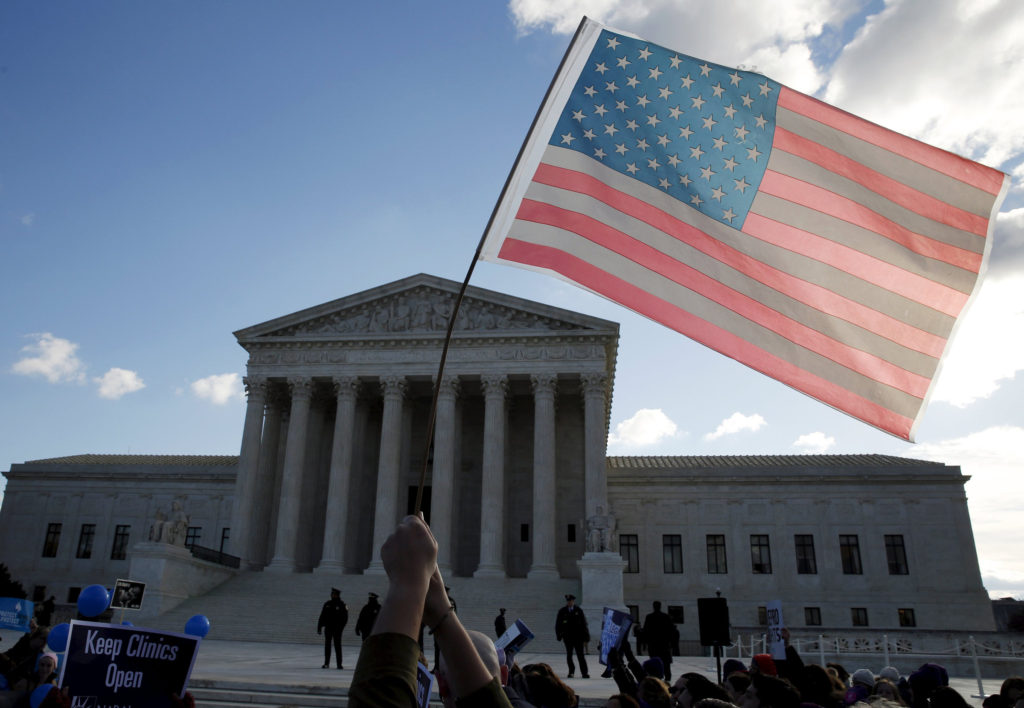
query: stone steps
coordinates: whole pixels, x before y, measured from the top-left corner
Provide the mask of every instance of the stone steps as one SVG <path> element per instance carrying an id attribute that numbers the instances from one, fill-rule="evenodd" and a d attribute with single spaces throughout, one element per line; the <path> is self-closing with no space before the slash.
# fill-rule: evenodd
<path id="1" fill-rule="evenodd" d="M 263 570 L 243 572 L 203 595 L 189 599 L 145 625 L 169 631 L 182 631 L 188 618 L 196 614 L 206 615 L 212 624 L 208 639 L 316 644 L 323 641 L 316 633 L 316 624 L 322 604 L 328 599 L 331 586 L 340 588 L 350 614 L 343 636 L 343 645 L 358 645 L 360 641 L 354 632 L 357 615 L 371 591 L 383 596 L 387 587 L 386 576 L 349 574 L 276 572 Z M 563 650 L 553 637 L 554 617 L 566 593 L 580 594 L 579 581 L 572 579 L 553 580 L 474 578 L 455 578 L 448 581 L 461 620 L 466 627 L 493 636 L 493 620 L 501 606 L 505 606 L 508 625 L 520 617 L 537 636 L 529 648 L 534 651 L 558 653 Z M 425 636 L 425 648 L 432 651 L 429 638 Z"/>

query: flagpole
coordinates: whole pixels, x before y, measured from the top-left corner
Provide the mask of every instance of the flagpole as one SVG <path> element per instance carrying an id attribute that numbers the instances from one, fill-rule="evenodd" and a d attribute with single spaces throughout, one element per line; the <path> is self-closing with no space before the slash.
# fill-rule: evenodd
<path id="1" fill-rule="evenodd" d="M 440 358 L 438 370 L 434 383 L 433 397 L 430 409 L 422 468 L 417 490 L 413 514 L 418 515 L 421 510 L 422 500 L 436 421 L 436 411 L 447 354 L 456 319 L 465 293 L 488 234 L 525 152 L 529 140 L 535 129 L 574 46 L 588 21 L 588 17 L 584 16 L 565 52 L 533 119 L 507 177 L 476 248 L 464 280 L 456 297 L 450 315 Z"/>

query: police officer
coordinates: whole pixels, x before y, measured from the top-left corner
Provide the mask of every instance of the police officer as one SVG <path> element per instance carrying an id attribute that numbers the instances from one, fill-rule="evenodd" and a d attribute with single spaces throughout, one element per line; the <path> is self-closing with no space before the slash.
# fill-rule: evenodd
<path id="1" fill-rule="evenodd" d="M 329 600 L 324 603 L 318 620 L 317 633 L 324 635 L 324 643 L 325 659 L 322 668 L 329 668 L 331 653 L 331 645 L 333 641 L 337 665 L 339 670 L 344 668 L 342 662 L 341 636 L 348 619 L 348 608 L 340 598 L 340 589 L 332 588 Z"/>

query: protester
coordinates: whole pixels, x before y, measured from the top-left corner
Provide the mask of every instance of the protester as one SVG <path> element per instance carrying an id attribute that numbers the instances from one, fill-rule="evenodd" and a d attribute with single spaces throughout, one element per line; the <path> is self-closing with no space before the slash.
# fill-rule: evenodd
<path id="1" fill-rule="evenodd" d="M 559 679 L 549 664 L 542 663 L 525 665 L 522 670 L 523 677 L 527 688 L 525 697 L 535 706 L 546 708 L 575 708 L 578 704 L 578 698 L 572 688 Z"/>
<path id="2" fill-rule="evenodd" d="M 590 640 L 589 630 L 582 609 L 575 605 L 576 596 L 570 594 L 565 595 L 566 605 L 560 609 L 557 615 L 555 628 L 556 640 L 564 642 L 568 669 L 568 678 L 574 678 L 575 668 L 573 660 L 574 651 L 579 661 L 582 678 L 589 679 L 589 672 L 584 652 L 584 643 Z"/>
<path id="3" fill-rule="evenodd" d="M 603 708 L 640 708 L 640 706 L 636 699 L 631 696 L 620 693 L 609 697 L 607 701 L 603 704 Z"/>
<path id="4" fill-rule="evenodd" d="M 945 668 L 940 665 L 932 663 L 925 663 L 917 670 L 911 673 L 908 679 L 911 696 L 910 705 L 914 708 L 929 708 L 928 700 L 936 689 L 948 685 L 948 674 Z"/>
<path id="5" fill-rule="evenodd" d="M 340 589 L 332 587 L 329 600 L 324 603 L 317 623 L 317 634 L 324 634 L 324 663 L 322 668 L 329 668 L 331 655 L 331 646 L 333 642 L 337 669 L 343 669 L 343 663 L 341 643 L 342 632 L 348 620 L 348 609 L 346 605 L 340 598 Z"/>
<path id="6" fill-rule="evenodd" d="M 672 708 L 672 699 L 670 695 L 668 687 L 663 680 L 652 676 L 648 676 L 641 680 L 638 686 L 637 695 L 638 702 L 643 706 L 648 706 L 651 708 Z"/>
<path id="7" fill-rule="evenodd" d="M 801 701 L 800 693 L 789 681 L 763 673 L 751 671 L 751 683 L 740 702 L 740 708 L 799 708 Z"/>
<path id="8" fill-rule="evenodd" d="M 388 590 L 370 634 L 361 651 L 349 693 L 350 708 L 383 708 L 415 705 L 417 693 L 417 662 L 421 652 L 415 641 L 422 623 L 428 627 L 446 660 L 446 681 L 455 695 L 460 696 L 460 705 L 511 707 L 497 680 L 487 669 L 450 604 L 436 563 L 437 543 L 425 522 L 418 516 L 407 516 L 385 542 L 380 551 L 381 559 L 389 580 Z"/>
<path id="9" fill-rule="evenodd" d="M 676 631 L 675 626 L 668 614 L 661 611 L 661 601 L 653 601 L 653 611 L 645 617 L 642 631 L 648 650 L 649 658 L 660 658 L 664 672 L 664 678 L 666 682 L 671 681 L 672 646 Z"/>

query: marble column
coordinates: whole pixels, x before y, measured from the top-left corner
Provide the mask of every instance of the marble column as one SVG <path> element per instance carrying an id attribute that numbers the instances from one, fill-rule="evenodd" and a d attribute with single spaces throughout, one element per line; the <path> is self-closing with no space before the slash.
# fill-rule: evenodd
<path id="1" fill-rule="evenodd" d="M 438 543 L 438 566 L 443 576 L 450 576 L 452 568 L 452 512 L 454 501 L 454 485 L 456 462 L 456 403 L 460 388 L 458 376 L 444 376 L 439 389 L 434 435 L 432 481 L 431 529 Z"/>
<path id="2" fill-rule="evenodd" d="M 371 563 L 363 573 L 373 575 L 384 575 L 385 571 L 380 556 L 380 551 L 383 544 L 395 528 L 397 522 L 399 469 L 401 456 L 403 401 L 407 384 L 405 378 L 400 376 L 389 376 L 381 378 L 381 387 L 383 398 L 383 408 L 374 521 L 373 552 Z"/>
<path id="3" fill-rule="evenodd" d="M 331 452 L 322 556 L 317 570 L 339 572 L 344 570 L 344 547 L 347 524 L 354 437 L 355 410 L 359 381 L 357 377 L 335 377 L 333 382 L 337 403 L 337 408 Z"/>
<path id="4" fill-rule="evenodd" d="M 234 505 L 232 513 L 230 546 L 231 551 L 241 559 L 240 567 L 249 567 L 254 554 L 253 539 L 255 495 L 259 470 L 259 457 L 267 388 L 267 381 L 260 377 L 247 377 L 243 379 L 248 398 L 234 494 Z"/>
<path id="5" fill-rule="evenodd" d="M 584 410 L 584 462 L 586 505 L 586 515 L 588 519 L 597 513 L 597 507 L 602 507 L 605 513 L 609 513 L 607 501 L 606 465 L 607 419 L 606 406 L 607 384 L 607 374 L 594 372 L 581 375 Z"/>
<path id="6" fill-rule="evenodd" d="M 313 380 L 306 378 L 289 378 L 288 383 L 291 393 L 291 411 L 288 429 L 273 559 L 267 567 L 267 570 L 294 571 L 296 563 L 296 542 L 300 520 L 301 498 L 303 483 L 309 415 L 313 388 Z"/>
<path id="7" fill-rule="evenodd" d="M 556 561 L 556 511 L 555 507 L 556 493 L 555 401 L 557 378 L 555 374 L 546 373 L 531 376 L 534 398 L 533 500 L 533 523 L 532 560 L 528 578 L 555 579 L 559 577 Z"/>
<path id="8" fill-rule="evenodd" d="M 252 554 L 250 560 L 250 568 L 262 568 L 268 563 L 271 553 L 268 543 L 273 522 L 273 512 L 276 489 L 275 483 L 278 472 L 279 446 L 282 424 L 282 396 L 268 390 L 257 477 L 254 494 L 253 520 L 250 529 Z"/>
<path id="9" fill-rule="evenodd" d="M 504 468 L 505 438 L 505 398 L 507 390 L 507 377 L 503 375 L 487 375 L 481 378 L 485 400 L 483 457 L 482 466 L 480 555 L 478 567 L 473 577 L 505 577 L 503 562 L 504 536 Z"/>

